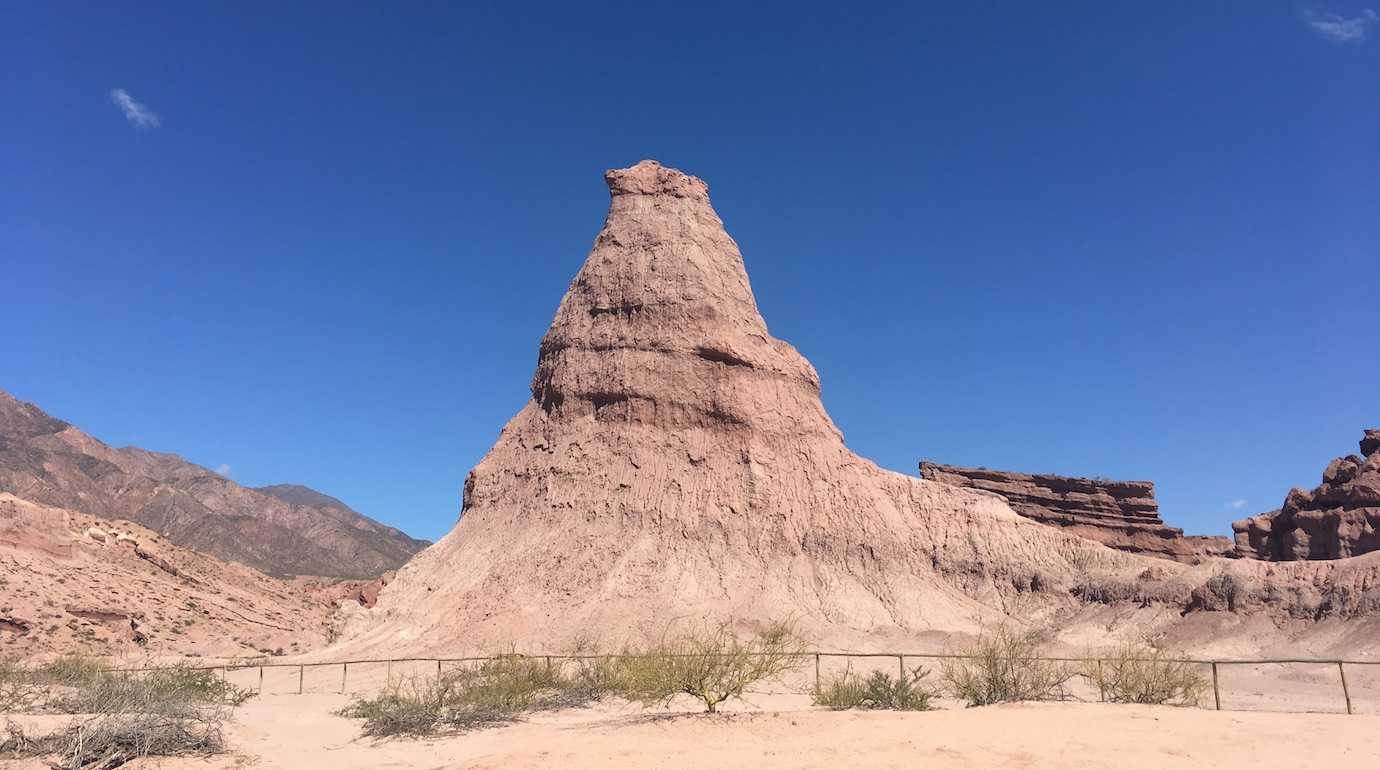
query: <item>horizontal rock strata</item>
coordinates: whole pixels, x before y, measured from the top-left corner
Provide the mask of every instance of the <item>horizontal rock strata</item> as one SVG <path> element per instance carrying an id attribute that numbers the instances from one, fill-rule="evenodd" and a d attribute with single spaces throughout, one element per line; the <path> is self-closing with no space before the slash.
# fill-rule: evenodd
<path id="1" fill-rule="evenodd" d="M 1005 499 L 1018 514 L 1043 523 L 1063 527 L 1074 533 L 1122 550 L 1179 559 L 1193 559 L 1207 555 L 1221 555 L 1230 549 L 1232 543 L 1224 538 L 1185 536 L 1181 529 L 1166 525 L 1160 517 L 1153 482 L 1094 479 L 1044 474 L 1031 474 L 947 465 L 923 461 L 919 468 L 923 478 L 955 486 L 978 489 L 994 493 Z"/>

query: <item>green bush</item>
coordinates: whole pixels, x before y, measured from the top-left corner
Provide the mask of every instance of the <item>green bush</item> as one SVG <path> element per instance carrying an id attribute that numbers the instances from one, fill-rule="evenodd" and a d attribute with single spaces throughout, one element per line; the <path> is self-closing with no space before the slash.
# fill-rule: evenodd
<path id="1" fill-rule="evenodd" d="M 719 705 L 730 698 L 741 698 L 748 686 L 773 679 L 801 664 L 804 655 L 800 639 L 791 623 L 775 622 L 754 636 L 744 637 L 734 633 L 728 622 L 702 631 L 663 637 L 662 641 L 645 651 L 627 653 L 616 660 L 613 691 L 626 699 L 648 705 L 665 705 L 680 693 L 700 700 L 708 713 L 715 713 Z"/>
<path id="2" fill-rule="evenodd" d="M 1099 655 L 1087 662 L 1084 674 L 1097 688 L 1106 701 L 1117 703 L 1197 705 L 1208 687 L 1208 681 L 1195 664 L 1172 659 L 1165 651 L 1147 646 L 1128 644 Z"/>
<path id="3" fill-rule="evenodd" d="M 918 666 L 907 674 L 903 673 L 894 678 L 886 672 L 876 672 L 865 678 L 848 671 L 823 686 L 812 695 L 814 704 L 834 710 L 900 710 L 921 711 L 931 709 L 933 700 L 937 697 L 937 692 L 924 681 L 930 672 Z"/>
<path id="4" fill-rule="evenodd" d="M 1003 625 L 992 632 L 983 631 L 972 645 L 957 652 L 964 657 L 945 660 L 942 666 L 942 679 L 953 696 L 971 706 L 982 706 L 1001 702 L 1061 700 L 1067 697 L 1065 685 L 1077 672 L 1065 664 L 1049 660 L 1043 656 L 1039 638 L 1034 634 L 1020 632 Z"/>

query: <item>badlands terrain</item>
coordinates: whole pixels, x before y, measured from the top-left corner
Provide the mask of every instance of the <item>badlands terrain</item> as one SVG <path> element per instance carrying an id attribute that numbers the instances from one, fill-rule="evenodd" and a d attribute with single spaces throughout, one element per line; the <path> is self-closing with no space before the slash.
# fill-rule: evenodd
<path id="1" fill-rule="evenodd" d="M 887 471 L 850 451 L 822 405 L 820 375 L 796 349 L 772 336 L 756 305 L 742 256 L 711 205 L 705 182 L 650 160 L 607 173 L 610 213 L 539 345 L 528 399 L 466 479 L 458 525 L 430 547 L 313 490 L 288 484 L 250 490 L 174 456 L 109 445 L 0 392 L 0 637 L 6 657 L 35 660 L 74 650 L 120 660 L 181 655 L 232 668 L 224 676 L 253 690 L 263 659 L 291 666 L 265 669 L 264 691 L 227 721 L 228 755 L 148 765 L 169 768 L 699 767 L 706 765 L 770 767 L 1323 767 L 1380 765 L 1380 671 L 1352 666 L 1353 716 L 1284 712 L 1343 711 L 1338 671 L 1331 663 L 1224 667 L 1224 711 L 1085 703 L 1023 704 L 923 713 L 834 713 L 811 707 L 807 683 L 754 693 L 721 715 L 703 715 L 683 701 L 644 710 L 621 700 L 531 715 L 517 724 L 423 741 L 360 739 L 359 722 L 336 714 L 352 694 L 378 693 L 405 664 L 352 665 L 348 689 L 336 661 L 522 652 L 548 656 L 593 642 L 605 650 L 651 642 L 677 625 L 718 624 L 745 632 L 770 619 L 791 619 L 812 650 L 943 652 L 999 625 L 1038 633 L 1053 651 L 1081 654 L 1123 643 L 1149 644 L 1201 658 L 1332 657 L 1380 661 L 1380 434 L 1365 432 L 1360 449 L 1328 466 L 1320 488 L 1294 491 L 1280 509 L 1236 523 L 1236 540 L 1188 536 L 1161 521 L 1150 483 L 1045 476 L 923 463 L 919 477 Z M 53 716 L 25 715 L 26 725 L 51 723 Z"/>
<path id="2" fill-rule="evenodd" d="M 44 658 L 66 653 L 96 654 L 134 663 L 149 655 L 188 655 L 232 658 L 302 652 L 325 644 L 338 588 L 286 582 L 268 577 L 253 569 L 177 546 L 144 526 L 36 504 L 0 492 L 0 654 L 7 658 Z"/>
<path id="3" fill-rule="evenodd" d="M 540 343 L 528 400 L 466 480 L 460 522 L 448 535 L 404 566 L 373 608 L 346 607 L 342 639 L 323 656 L 471 653 L 520 640 L 525 650 L 558 649 L 592 634 L 612 644 L 653 637 L 675 618 L 720 621 L 792 616 L 820 648 L 862 650 L 937 649 L 980 628 L 1011 621 L 1043 630 L 1068 649 L 1153 638 L 1180 649 L 1225 656 L 1289 653 L 1368 655 L 1380 650 L 1380 550 L 1344 559 L 1273 561 L 1241 557 L 1226 540 L 1187 541 L 1153 516 L 1117 526 L 1141 528 L 1119 538 L 1019 515 L 1005 497 L 986 489 L 887 471 L 852 453 L 822 406 L 820 376 L 792 346 L 771 336 L 756 305 L 742 256 L 712 206 L 704 181 L 651 161 L 605 174 L 611 197 L 608 217 Z"/>

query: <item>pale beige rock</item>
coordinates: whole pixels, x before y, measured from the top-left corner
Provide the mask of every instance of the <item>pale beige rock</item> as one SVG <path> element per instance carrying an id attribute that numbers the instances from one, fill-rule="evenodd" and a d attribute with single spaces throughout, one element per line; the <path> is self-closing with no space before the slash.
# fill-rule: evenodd
<path id="1" fill-rule="evenodd" d="M 73 652 L 132 662 L 175 655 L 246 657 L 274 651 L 301 652 L 326 643 L 335 596 L 270 577 L 253 569 L 174 545 L 153 531 L 128 522 L 112 521 L 25 500 L 0 492 L 0 657 L 7 659 L 42 659 Z"/>
<path id="2" fill-rule="evenodd" d="M 999 498 L 887 472 L 850 452 L 822 407 L 818 375 L 797 350 L 770 335 L 755 302 L 738 248 L 709 204 L 704 182 L 649 161 L 605 175 L 613 196 L 608 217 L 542 342 L 530 399 L 467 479 L 462 517 L 454 532 L 404 566 L 372 612 L 358 612 L 347 629 L 357 645 L 441 647 L 531 638 L 558 640 L 588 630 L 616 637 L 651 633 L 673 618 L 798 616 L 816 634 L 841 641 L 875 633 L 971 627 L 976 619 L 991 616 L 1040 570 L 1072 571 L 1074 562 L 1135 569 L 1125 556 L 1019 518 Z"/>
<path id="3" fill-rule="evenodd" d="M 1303 580 L 1220 559 L 1194 567 L 1125 553 L 1018 516 L 997 495 L 935 483 L 884 470 L 850 452 L 822 406 L 817 372 L 793 347 L 771 336 L 756 306 L 741 254 L 710 205 L 704 182 L 650 161 L 605 175 L 612 195 L 608 218 L 542 340 L 529 400 L 466 479 L 462 517 L 453 531 L 402 568 L 371 611 L 354 605 L 342 619 L 345 642 L 321 655 L 481 651 L 512 642 L 526 650 L 561 649 L 575 636 L 625 641 L 655 635 L 673 622 L 794 617 L 817 646 L 875 650 L 940 639 L 1009 618 L 1064 629 L 1069 644 L 1135 638 L 1173 628 L 1191 605 L 1210 613 L 1232 601 L 1285 617 L 1329 601 L 1327 581 L 1311 574 L 1312 596 L 1273 588 Z M 1377 574 L 1377 562 L 1347 568 L 1357 588 Z M 1349 607 L 1370 607 L 1358 592 Z"/>

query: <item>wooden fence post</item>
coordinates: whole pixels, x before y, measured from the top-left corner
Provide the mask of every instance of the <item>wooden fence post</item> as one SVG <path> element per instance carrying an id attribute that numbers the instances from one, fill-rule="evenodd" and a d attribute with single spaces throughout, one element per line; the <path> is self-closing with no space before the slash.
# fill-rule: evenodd
<path id="1" fill-rule="evenodd" d="M 1096 662 L 1096 668 L 1099 690 L 1100 702 L 1106 702 L 1105 681 L 1103 674 L 1103 661 L 1099 658 Z"/>
<path id="2" fill-rule="evenodd" d="M 341 694 L 346 693 L 346 684 L 348 672 L 348 662 L 342 662 L 342 667 Z"/>
<path id="3" fill-rule="evenodd" d="M 905 678 L 904 655 L 897 655 L 898 663 L 898 682 L 903 681 Z"/>
<path id="4" fill-rule="evenodd" d="M 815 692 L 819 692 L 820 686 L 820 655 L 817 651 L 814 655 L 815 670 L 814 683 Z"/>
<path id="5" fill-rule="evenodd" d="M 304 671 L 304 665 L 299 664 L 299 686 L 298 693 L 299 695 L 303 693 Z"/>
<path id="6" fill-rule="evenodd" d="M 263 693 L 264 671 L 263 664 L 258 667 L 259 681 L 258 688 L 258 692 L 261 696 Z"/>
<path id="7" fill-rule="evenodd" d="M 387 679 L 391 682 L 391 675 L 393 664 L 393 660 L 387 660 Z"/>
<path id="8" fill-rule="evenodd" d="M 1216 710 L 1221 711 L 1221 705 L 1218 676 L 1218 665 L 1217 661 L 1212 661 L 1211 664 L 1214 697 Z"/>
<path id="9" fill-rule="evenodd" d="M 436 662 L 436 675 L 439 681 L 442 673 L 442 662 L 439 658 Z"/>
<path id="10" fill-rule="evenodd" d="M 1346 705 L 1346 712 L 1349 716 L 1353 713 L 1352 704 L 1345 674 L 1343 661 L 1338 660 L 1338 667 L 1344 696 Z"/>

